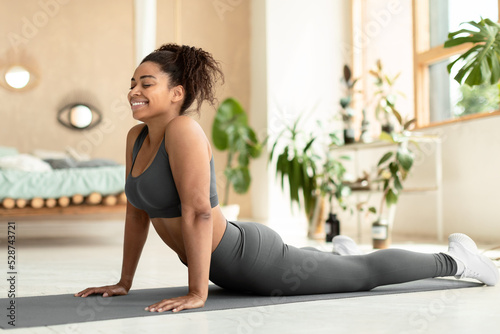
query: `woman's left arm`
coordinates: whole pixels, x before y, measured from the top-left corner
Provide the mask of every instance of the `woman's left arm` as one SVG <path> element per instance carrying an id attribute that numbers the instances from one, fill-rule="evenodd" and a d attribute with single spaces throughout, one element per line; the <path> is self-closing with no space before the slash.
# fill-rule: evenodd
<path id="1" fill-rule="evenodd" d="M 166 131 L 166 146 L 169 156 L 169 160 L 177 190 L 182 204 L 182 233 L 188 266 L 189 293 L 185 296 L 165 300 L 150 306 L 145 310 L 161 312 L 170 310 L 177 312 L 186 309 L 203 307 L 208 296 L 209 275 L 212 246 L 213 224 L 211 213 L 210 194 L 210 161 L 211 157 L 208 140 L 199 124 L 187 116 L 180 116 L 170 122 Z"/>

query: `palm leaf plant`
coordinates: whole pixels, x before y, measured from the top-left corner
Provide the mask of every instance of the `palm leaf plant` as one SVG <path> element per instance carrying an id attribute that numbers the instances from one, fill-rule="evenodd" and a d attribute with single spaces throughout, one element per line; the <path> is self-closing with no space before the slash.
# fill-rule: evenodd
<path id="1" fill-rule="evenodd" d="M 459 68 L 454 78 L 459 84 L 466 84 L 472 87 L 473 86 L 484 84 L 497 84 L 500 78 L 500 24 L 489 19 L 482 19 L 478 22 L 471 21 L 462 23 L 473 27 L 478 30 L 463 28 L 448 34 L 448 39 L 444 44 L 445 48 L 471 43 L 471 47 L 446 67 L 451 74 L 451 69 L 456 66 Z"/>
<path id="2" fill-rule="evenodd" d="M 254 131 L 248 124 L 248 119 L 245 111 L 237 100 L 233 98 L 228 98 L 219 105 L 212 127 L 212 139 L 215 147 L 219 150 L 224 151 L 228 151 L 226 166 L 224 172 L 227 181 L 225 188 L 223 206 L 228 204 L 230 186 L 232 185 L 235 192 L 241 194 L 247 192 L 251 183 L 251 176 L 249 170 L 250 159 L 259 157 L 266 142 L 267 138 L 260 143 Z"/>

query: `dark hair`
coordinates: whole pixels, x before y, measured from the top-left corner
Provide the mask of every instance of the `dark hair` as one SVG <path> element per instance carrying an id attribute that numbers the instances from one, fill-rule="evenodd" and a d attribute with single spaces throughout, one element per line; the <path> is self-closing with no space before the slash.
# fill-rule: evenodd
<path id="1" fill-rule="evenodd" d="M 165 44 L 147 56 L 142 60 L 141 64 L 148 61 L 153 62 L 159 65 L 162 71 L 169 75 L 171 87 L 182 85 L 185 90 L 185 98 L 180 110 L 183 115 L 196 99 L 197 105 L 195 110 L 199 113 L 202 102 L 206 100 L 213 106 L 217 101 L 215 94 L 215 83 L 220 79 L 223 83 L 224 77 L 218 62 L 214 60 L 211 54 L 201 49 L 184 45 L 170 44 Z"/>

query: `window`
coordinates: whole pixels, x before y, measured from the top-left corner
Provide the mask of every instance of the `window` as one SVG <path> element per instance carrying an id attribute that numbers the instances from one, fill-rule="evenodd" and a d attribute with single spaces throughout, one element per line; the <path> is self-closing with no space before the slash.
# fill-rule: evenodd
<path id="1" fill-rule="evenodd" d="M 498 21 L 499 17 L 500 0 L 475 0 L 473 4 L 468 0 L 413 0 L 414 36 L 414 52 L 415 112 L 417 119 L 417 125 L 420 127 L 473 118 L 491 114 L 499 114 L 499 93 L 497 85 L 472 87 L 461 85 L 453 79 L 454 73 L 448 73 L 447 65 L 469 48 L 465 44 L 452 48 L 444 48 L 443 44 L 447 40 L 449 32 L 459 30 L 461 22 L 472 21 L 478 21 L 482 18 L 488 18 L 494 21 Z"/>

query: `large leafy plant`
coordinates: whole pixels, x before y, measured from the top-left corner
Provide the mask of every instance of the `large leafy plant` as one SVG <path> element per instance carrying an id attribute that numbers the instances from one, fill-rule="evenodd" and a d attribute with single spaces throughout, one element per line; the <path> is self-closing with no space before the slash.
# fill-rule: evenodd
<path id="1" fill-rule="evenodd" d="M 477 30 L 463 28 L 457 31 L 448 34 L 448 40 L 443 44 L 446 48 L 469 43 L 473 46 L 446 67 L 451 74 L 451 69 L 455 66 L 459 66 L 458 72 L 454 78 L 459 84 L 467 83 L 470 87 L 486 83 L 491 84 L 497 84 L 500 78 L 500 24 L 489 19 L 482 19 L 478 22 L 471 21 L 462 23 L 476 28 Z"/>
<path id="2" fill-rule="evenodd" d="M 316 138 L 314 137 L 304 138 L 306 134 L 297 128 L 301 117 L 299 117 L 292 126 L 286 125 L 284 130 L 281 131 L 275 140 L 269 156 L 269 162 L 272 162 L 279 143 L 284 146 L 282 150 L 278 155 L 276 159 L 276 177 L 280 177 L 282 190 L 285 190 L 285 177 L 287 178 L 289 187 L 289 192 L 291 203 L 297 203 L 299 207 L 304 206 L 307 215 L 310 216 L 315 204 L 314 193 L 318 185 L 318 180 L 316 158 L 312 150 L 312 145 Z M 300 193 L 302 193 L 302 202 L 301 200 Z"/>
<path id="3" fill-rule="evenodd" d="M 276 157 L 276 177 L 281 179 L 281 189 L 285 190 L 285 177 L 288 182 L 290 199 L 292 203 L 297 203 L 299 207 L 304 207 L 307 216 L 311 224 L 316 209 L 322 198 L 328 197 L 331 205 L 334 197 L 342 209 L 346 208 L 344 199 L 350 192 L 350 188 L 344 183 L 343 176 L 346 170 L 341 161 L 330 154 L 329 149 L 326 156 L 321 156 L 315 152 L 314 143 L 318 141 L 318 137 L 325 134 L 308 134 L 299 128 L 300 117 L 291 125 L 286 125 L 285 129 L 278 135 L 272 147 L 269 157 L 270 164 Z M 328 147 L 341 145 L 341 141 L 335 133 L 328 133 Z"/>
<path id="4" fill-rule="evenodd" d="M 231 183 L 235 192 L 240 194 L 248 191 L 251 182 L 251 178 L 249 168 L 250 159 L 259 157 L 266 142 L 267 138 L 260 143 L 254 131 L 248 124 L 248 119 L 245 111 L 237 100 L 233 98 L 228 98 L 222 102 L 218 108 L 212 127 L 212 139 L 215 147 L 219 150 L 224 151 L 228 150 L 227 162 L 224 172 L 227 180 L 225 190 L 223 205 L 228 205 L 228 200 L 230 187 Z"/>

